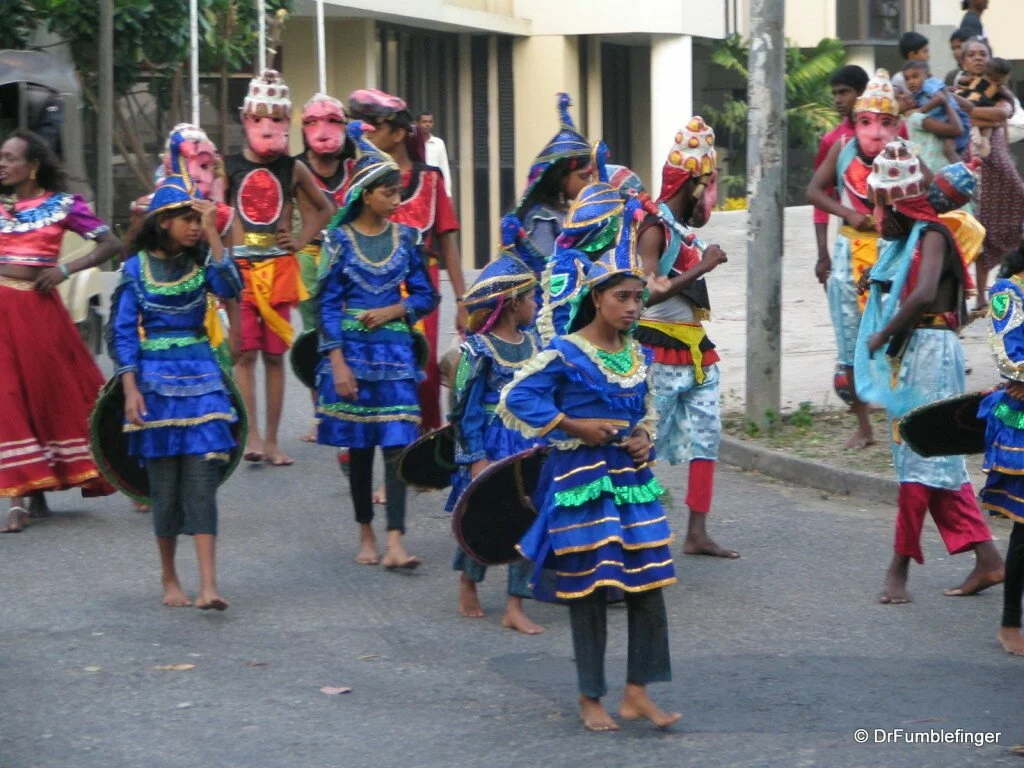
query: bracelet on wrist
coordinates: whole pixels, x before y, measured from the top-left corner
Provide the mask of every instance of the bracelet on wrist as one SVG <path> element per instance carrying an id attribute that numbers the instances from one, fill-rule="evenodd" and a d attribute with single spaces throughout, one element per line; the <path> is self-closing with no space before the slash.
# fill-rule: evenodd
<path id="1" fill-rule="evenodd" d="M 65 279 L 69 279 L 71 275 L 69 268 L 66 264 L 60 264 L 57 269 L 61 272 Z"/>

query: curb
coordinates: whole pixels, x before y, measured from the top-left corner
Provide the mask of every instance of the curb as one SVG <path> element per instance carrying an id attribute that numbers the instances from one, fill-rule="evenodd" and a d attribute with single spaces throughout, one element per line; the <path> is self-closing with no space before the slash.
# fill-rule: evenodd
<path id="1" fill-rule="evenodd" d="M 819 463 L 815 461 L 761 448 L 733 437 L 723 435 L 719 453 L 719 461 L 746 471 L 754 471 L 779 480 L 837 494 L 848 495 L 879 503 L 896 504 L 900 485 L 895 478 L 885 478 L 855 470 L 844 469 Z"/>

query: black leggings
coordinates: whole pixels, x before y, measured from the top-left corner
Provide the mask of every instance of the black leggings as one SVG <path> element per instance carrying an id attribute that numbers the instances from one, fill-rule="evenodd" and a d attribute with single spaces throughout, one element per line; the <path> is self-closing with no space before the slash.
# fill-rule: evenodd
<path id="1" fill-rule="evenodd" d="M 373 523 L 374 515 L 372 499 L 373 487 L 373 478 L 374 448 L 354 448 L 349 450 L 349 479 L 356 521 L 361 524 Z M 387 531 L 395 530 L 405 534 L 406 486 L 399 480 L 397 472 L 397 462 L 402 448 L 382 449 L 385 463 L 385 475 Z"/>
<path id="2" fill-rule="evenodd" d="M 1024 523 L 1014 522 L 1009 541 L 1005 564 L 1004 603 L 1002 622 L 1002 627 L 1020 628 L 1022 624 L 1022 595 L 1024 595 Z"/>
<path id="3" fill-rule="evenodd" d="M 200 534 L 217 535 L 217 516 L 216 494 L 223 476 L 224 466 L 223 462 L 207 460 L 198 455 L 181 455 L 147 460 L 147 472 L 150 485 L 151 511 L 155 535 L 162 538 L 171 538 L 184 534 L 191 535 Z"/>
<path id="4" fill-rule="evenodd" d="M 661 588 L 637 593 L 626 593 L 628 636 L 627 667 L 627 682 L 638 685 L 671 680 L 667 618 L 663 594 Z M 607 623 L 606 614 L 608 598 L 606 588 L 598 588 L 588 596 L 568 601 L 580 693 L 591 698 L 601 698 L 608 692 L 605 680 L 605 650 L 607 638 Z"/>

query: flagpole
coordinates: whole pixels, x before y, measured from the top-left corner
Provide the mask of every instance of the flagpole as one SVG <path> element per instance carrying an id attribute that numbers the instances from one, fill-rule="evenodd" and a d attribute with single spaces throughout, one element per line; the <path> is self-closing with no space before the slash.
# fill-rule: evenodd
<path id="1" fill-rule="evenodd" d="M 259 68 L 257 74 L 261 74 L 265 70 L 267 65 L 266 58 L 266 15 L 265 0 L 256 0 L 258 28 L 258 56 L 257 60 Z"/>
<path id="2" fill-rule="evenodd" d="M 200 97 L 199 74 L 199 47 L 198 24 L 198 0 L 190 0 L 190 38 L 191 54 L 190 71 L 191 81 L 190 85 L 192 125 L 200 126 Z"/>
<path id="3" fill-rule="evenodd" d="M 324 10 L 324 0 L 317 0 L 316 6 L 317 24 L 317 43 L 319 78 L 319 92 L 323 94 L 327 94 L 326 75 L 325 25 Z"/>

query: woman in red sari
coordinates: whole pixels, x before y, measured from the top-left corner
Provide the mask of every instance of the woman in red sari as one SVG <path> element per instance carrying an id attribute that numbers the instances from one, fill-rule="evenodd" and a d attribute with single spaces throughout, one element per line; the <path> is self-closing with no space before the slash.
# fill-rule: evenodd
<path id="1" fill-rule="evenodd" d="M 101 264 L 120 251 L 121 244 L 81 197 L 64 192 L 65 176 L 57 160 L 42 138 L 32 132 L 16 131 L 0 147 L 0 184 L 14 199 L 0 207 L 0 415 L 0 496 L 12 499 L 1 533 L 20 532 L 26 524 L 30 508 L 35 516 L 47 513 L 43 492 L 79 487 L 85 496 L 113 494 L 114 490 L 102 477 L 90 453 L 88 418 L 104 379 L 85 346 L 61 300 L 53 289 L 75 272 Z M 58 264 L 63 235 L 70 230 L 98 244 L 92 252 L 68 264 Z"/>

